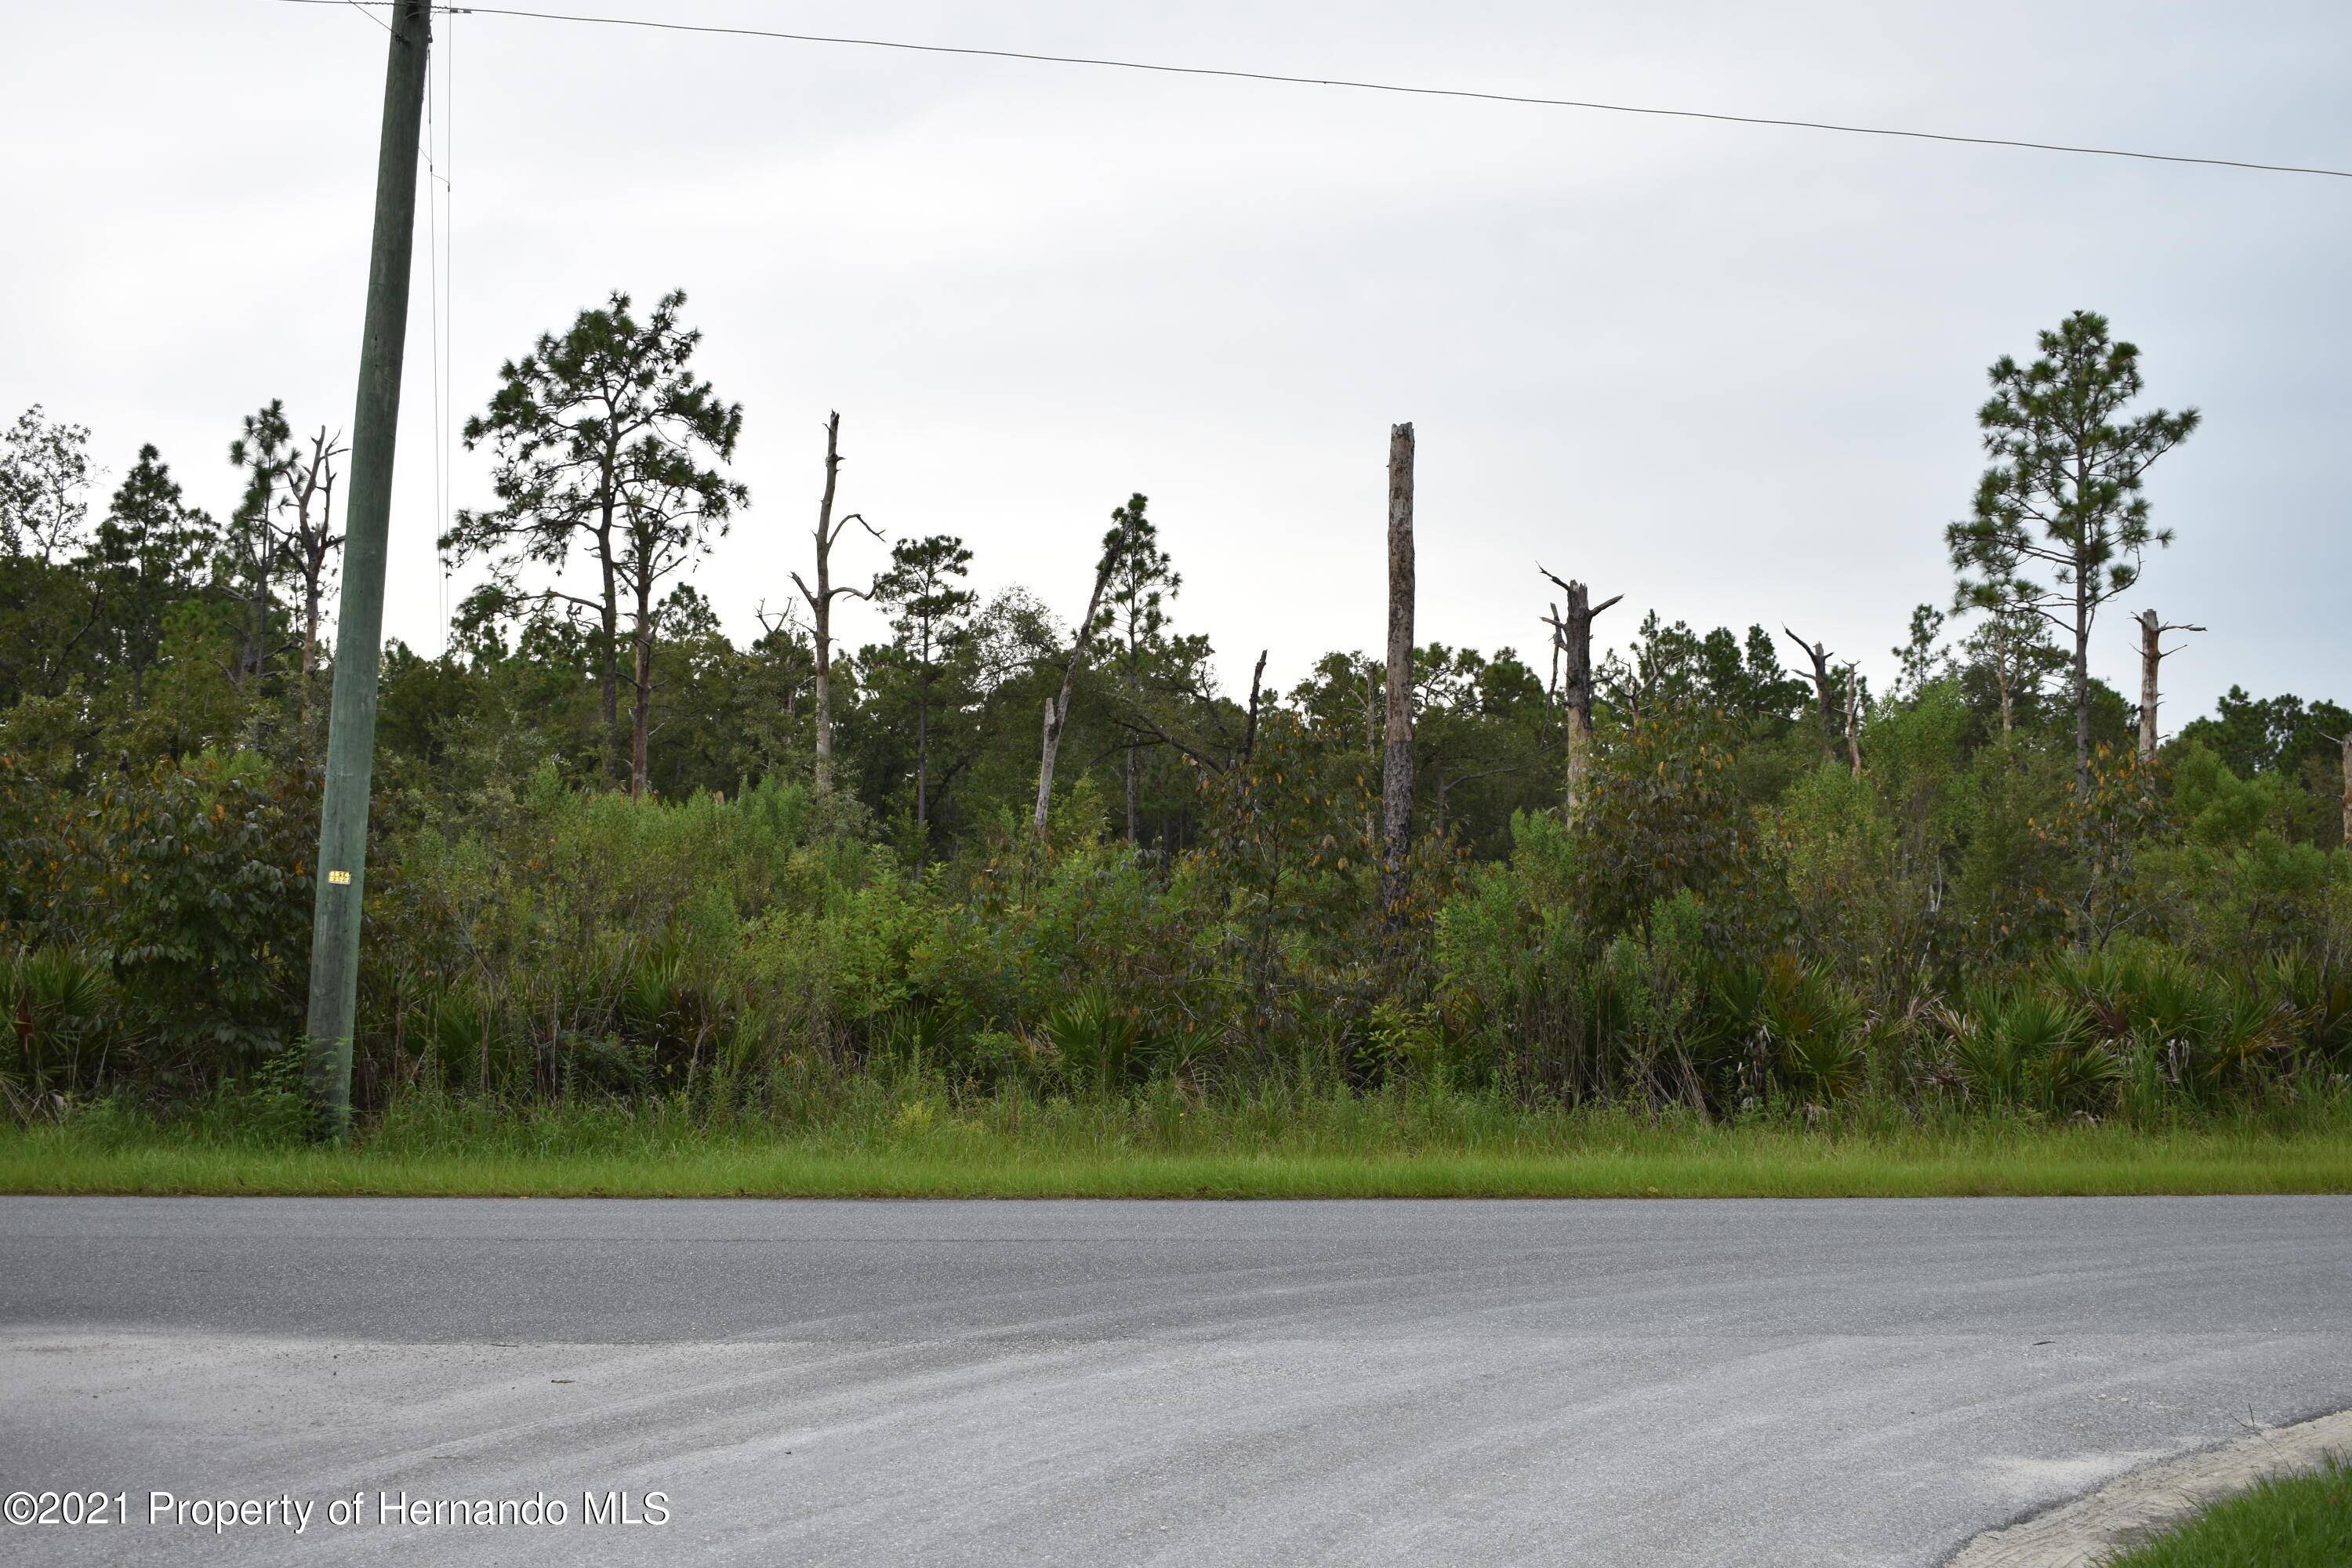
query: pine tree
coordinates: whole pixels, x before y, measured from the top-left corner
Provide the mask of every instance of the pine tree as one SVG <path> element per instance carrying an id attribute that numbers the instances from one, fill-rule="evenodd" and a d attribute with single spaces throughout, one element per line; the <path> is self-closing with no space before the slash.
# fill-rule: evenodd
<path id="1" fill-rule="evenodd" d="M 2005 354 L 1990 368 L 1993 394 L 1978 413 L 1984 449 L 1994 461 L 1980 479 L 1970 518 L 1947 529 L 1948 546 L 1963 576 L 1963 602 L 1978 602 L 1996 615 L 2032 611 L 2072 635 L 2077 791 L 2088 791 L 2092 696 L 2087 654 L 2098 609 L 2137 582 L 2147 549 L 2168 545 L 2172 533 L 2152 528 L 2143 477 L 2153 463 L 2197 428 L 2201 416 L 2194 408 L 2127 416 L 2125 410 L 2145 389 L 2137 346 L 2111 339 L 2106 318 L 2080 310 L 2038 337 L 2041 357 L 2026 367 Z M 2039 569 L 2051 573 L 2047 584 L 2027 575 Z"/>

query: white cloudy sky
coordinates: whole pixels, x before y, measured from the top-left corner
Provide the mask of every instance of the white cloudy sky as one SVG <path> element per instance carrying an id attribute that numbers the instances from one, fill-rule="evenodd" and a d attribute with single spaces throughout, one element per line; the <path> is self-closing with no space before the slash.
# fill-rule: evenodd
<path id="1" fill-rule="evenodd" d="M 1382 468 L 1391 421 L 1418 425 L 1423 637 L 1539 649 L 1538 562 L 1698 626 L 1790 623 L 1884 670 L 1912 605 L 1948 592 L 1939 535 L 1981 467 L 1971 422 L 1986 363 L 2076 306 L 2101 309 L 2145 349 L 2154 400 L 2202 406 L 2208 426 L 2151 477 L 2156 513 L 2181 537 L 2099 635 L 2095 668 L 2122 685 L 2133 668 L 2125 613 L 2147 605 L 2212 628 L 2167 672 L 2175 721 L 2229 684 L 2352 698 L 2345 616 L 2352 181 L 474 16 L 440 21 L 435 121 L 450 171 L 450 426 L 487 398 L 498 362 L 611 290 L 688 289 L 709 375 L 748 410 L 740 468 L 755 501 L 698 578 L 739 633 L 804 553 L 826 409 L 845 415 L 845 501 L 894 533 L 961 533 L 983 586 L 1023 581 L 1071 615 L 1109 507 L 1143 489 L 1186 577 L 1181 620 L 1214 634 L 1232 679 L 1266 645 L 1286 684 L 1320 650 L 1381 641 Z M 239 0 L 13 5 L 0 86 L 10 221 L 0 247 L 0 401 L 86 422 L 113 472 L 155 440 L 199 500 L 225 510 L 235 488 L 223 451 L 240 414 L 280 395 L 299 426 L 350 419 L 385 34 L 353 9 Z M 577 0 L 606 14 L 1396 80 L 2352 167 L 2352 9 L 2334 0 L 1395 4 Z M 440 646 L 428 289 L 420 265 L 404 418 L 388 630 L 430 650 Z M 485 499 L 484 465 L 455 451 L 451 500 Z"/>

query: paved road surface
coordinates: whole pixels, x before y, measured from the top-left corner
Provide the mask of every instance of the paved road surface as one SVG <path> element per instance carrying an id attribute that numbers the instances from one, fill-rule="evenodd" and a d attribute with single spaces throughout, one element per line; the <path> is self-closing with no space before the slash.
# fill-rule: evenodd
<path id="1" fill-rule="evenodd" d="M 1968 1537 L 2157 1458 L 2352 1404 L 2352 1199 L 1273 1204 L 0 1200 L 0 1487 L 129 1491 L 131 1524 L 0 1528 L 0 1559 L 14 1563 L 1264 1564 L 1267 1563 L 1937 1564 Z M 379 1523 L 378 1491 L 424 1498 L 561 1498 L 563 1527 Z M 155 1489 L 184 1497 L 310 1500 L 319 1510 L 302 1536 L 276 1522 L 213 1531 L 147 1521 Z M 666 1526 L 584 1523 L 583 1492 L 666 1493 Z M 364 1489 L 361 1524 L 331 1525 L 325 1508 Z"/>

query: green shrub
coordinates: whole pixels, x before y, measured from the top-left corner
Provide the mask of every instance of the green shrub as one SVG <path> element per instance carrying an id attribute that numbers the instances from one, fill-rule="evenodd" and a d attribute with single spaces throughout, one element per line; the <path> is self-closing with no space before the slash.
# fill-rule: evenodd
<path id="1" fill-rule="evenodd" d="M 1106 1098 L 1124 1090 L 1147 1070 L 1148 1058 L 1139 1023 L 1106 985 L 1095 982 L 1086 985 L 1045 1013 L 1039 1030 L 1053 1046 L 1062 1074 L 1075 1090 Z"/>

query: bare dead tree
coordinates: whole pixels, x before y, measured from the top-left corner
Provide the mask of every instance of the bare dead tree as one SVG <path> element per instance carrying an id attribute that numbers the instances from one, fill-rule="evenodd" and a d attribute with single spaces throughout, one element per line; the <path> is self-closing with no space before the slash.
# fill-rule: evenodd
<path id="1" fill-rule="evenodd" d="M 2136 617 L 2141 632 L 2141 699 L 2138 719 L 2138 759 L 2143 762 L 2152 761 L 2157 752 L 2159 666 L 2163 658 L 2180 649 L 2161 647 L 2162 635 L 2170 631 L 2202 632 L 2207 628 L 2187 623 L 2161 623 L 2157 612 L 2150 607 Z"/>
<path id="2" fill-rule="evenodd" d="M 1858 779 L 1864 770 L 1859 746 L 1859 731 L 1861 703 L 1857 665 L 1850 662 L 1845 668 L 1844 733 L 1852 774 Z"/>
<path id="3" fill-rule="evenodd" d="M 1548 603 L 1543 621 L 1551 631 L 1549 677 L 1545 690 L 1544 714 L 1547 738 L 1552 718 L 1562 711 L 1562 696 L 1560 689 L 1563 621 L 1560 605 Z"/>
<path id="4" fill-rule="evenodd" d="M 332 527 L 331 508 L 336 479 L 334 464 L 348 449 L 322 426 L 311 440 L 309 455 L 289 458 L 289 492 L 283 505 L 293 520 L 286 539 L 302 583 L 303 606 L 298 712 L 301 729 L 307 732 L 319 647 L 322 604 L 330 557 L 344 542 Z"/>
<path id="5" fill-rule="evenodd" d="M 1411 839 L 1413 780 L 1412 734 L 1415 571 L 1413 528 L 1415 435 L 1410 422 L 1392 426 L 1389 468 L 1388 532 L 1389 581 L 1382 805 L 1382 900 L 1391 931 L 1401 927 L 1404 916 L 1405 863 Z"/>
<path id="6" fill-rule="evenodd" d="M 831 695 L 832 607 L 835 597 L 871 598 L 870 590 L 834 584 L 830 574 L 830 555 L 841 533 L 855 521 L 878 541 L 884 536 L 858 513 L 848 513 L 836 521 L 833 516 L 841 458 L 838 451 L 839 414 L 832 411 L 827 423 L 824 483 L 814 536 L 816 585 L 813 590 L 796 571 L 791 578 L 812 609 L 814 658 L 815 735 L 814 740 L 814 780 L 820 794 L 830 790 L 833 780 L 834 735 Z"/>
<path id="7" fill-rule="evenodd" d="M 1834 718 L 1830 658 L 1825 643 L 1809 643 L 1784 625 L 1784 632 L 1808 657 L 1811 667 L 1825 760 L 1835 761 L 1837 727 Z"/>
<path id="8" fill-rule="evenodd" d="M 1115 527 L 1105 540 L 1085 615 L 1079 623 L 1058 694 L 1049 698 L 1045 707 L 1040 769 L 1034 811 L 1034 831 L 1041 842 L 1047 834 L 1051 790 L 1057 754 L 1071 700 L 1076 678 L 1096 629 L 1104 594 L 1117 564 L 1126 530 Z"/>
<path id="9" fill-rule="evenodd" d="M 1566 596 L 1565 612 L 1555 611 L 1548 621 L 1552 629 L 1555 678 L 1566 721 L 1567 752 L 1563 801 L 1565 818 L 1572 823 L 1579 815 L 1591 769 L 1591 716 L 1594 681 L 1591 657 L 1591 619 L 1622 600 L 1622 594 L 1593 606 L 1585 584 L 1563 580 L 1538 564 L 1538 573 L 1562 589 Z"/>
<path id="10" fill-rule="evenodd" d="M 1257 728 L 1261 697 L 1262 683 L 1269 650 L 1262 649 L 1254 671 L 1240 759 L 1246 762 L 1253 756 Z"/>

